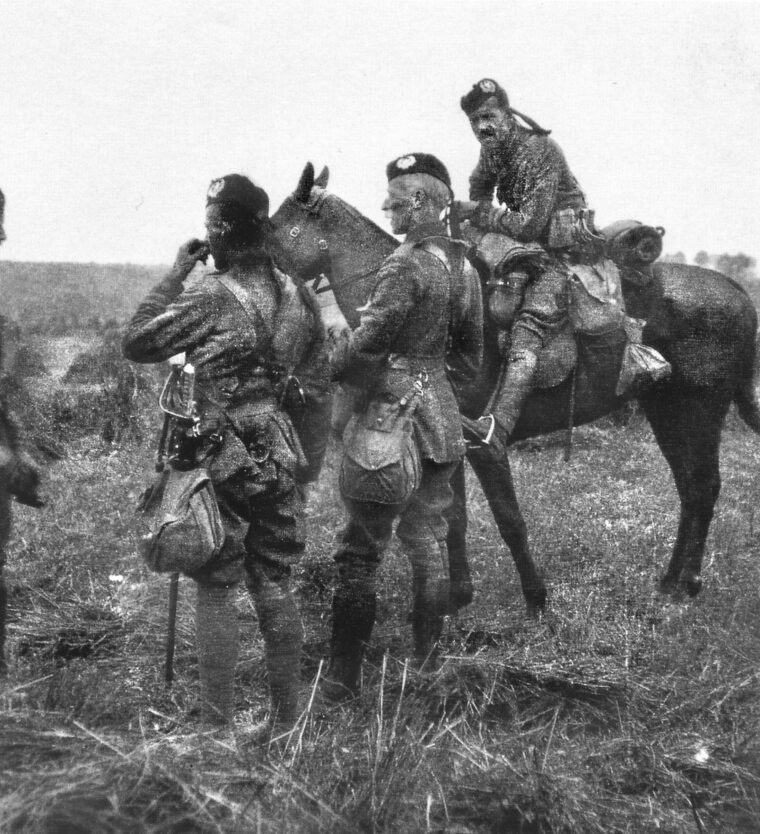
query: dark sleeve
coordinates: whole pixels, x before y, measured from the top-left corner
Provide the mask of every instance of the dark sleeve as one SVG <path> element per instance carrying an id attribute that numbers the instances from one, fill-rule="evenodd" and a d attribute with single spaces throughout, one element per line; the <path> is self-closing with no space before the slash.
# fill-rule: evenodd
<path id="1" fill-rule="evenodd" d="M 493 195 L 497 182 L 496 174 L 492 171 L 488 171 L 484 163 L 482 154 L 481 152 L 478 162 L 469 179 L 469 196 L 470 200 L 481 202 L 486 201 L 490 203 L 493 199 Z"/>
<path id="2" fill-rule="evenodd" d="M 296 415 L 292 418 L 308 463 L 306 470 L 301 475 L 301 480 L 305 483 L 314 481 L 318 478 L 324 458 L 329 438 L 332 404 L 332 387 L 327 352 L 325 331 L 318 309 L 312 309 L 313 333 L 306 355 L 298 367 L 298 380 L 302 390 L 304 402 Z"/>
<path id="3" fill-rule="evenodd" d="M 413 257 L 396 252 L 388 259 L 379 271 L 377 281 L 366 306 L 360 309 L 361 316 L 359 326 L 331 357 L 332 379 L 353 384 L 365 389 L 385 361 L 398 334 L 419 297 L 418 272 Z"/>
<path id="4" fill-rule="evenodd" d="M 543 148 L 535 148 L 521 163 L 518 174 L 519 189 L 516 195 L 518 202 L 518 208 L 514 210 L 505 210 L 498 218 L 495 231 L 503 231 L 520 241 L 533 241 L 538 239 L 546 228 L 556 204 L 561 172 L 561 153 L 555 145 L 547 143 Z"/>
<path id="5" fill-rule="evenodd" d="M 218 297 L 198 286 L 184 289 L 182 281 L 171 273 L 150 292 L 140 305 L 127 326 L 122 345 L 124 356 L 129 360 L 142 363 L 154 363 L 163 361 L 178 353 L 190 350 L 205 339 L 213 328 Z"/>

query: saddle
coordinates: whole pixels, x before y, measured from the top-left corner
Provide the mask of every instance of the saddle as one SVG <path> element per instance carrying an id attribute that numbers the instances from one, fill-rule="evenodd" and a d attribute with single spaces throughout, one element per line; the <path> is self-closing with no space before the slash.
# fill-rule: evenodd
<path id="1" fill-rule="evenodd" d="M 663 229 L 645 226 L 637 221 L 621 221 L 604 229 L 605 250 L 589 261 L 567 256 L 568 282 L 568 320 L 544 346 L 538 357 L 538 366 L 534 384 L 537 389 L 553 388 L 563 382 L 577 365 L 579 358 L 578 339 L 583 339 L 586 353 L 593 352 L 595 341 L 603 351 L 610 338 L 630 342 L 621 377 L 640 366 L 654 381 L 670 369 L 659 355 L 640 345 L 640 326 L 638 339 L 631 335 L 636 329 L 625 313 L 622 284 L 625 279 L 642 286 L 652 280 L 651 264 L 661 253 Z M 501 233 L 485 233 L 471 227 L 464 227 L 463 236 L 475 245 L 477 254 L 474 261 L 486 283 L 488 313 L 501 332 L 501 354 L 506 357 L 508 345 L 504 344 L 520 306 L 523 292 L 532 272 L 541 269 L 548 255 L 540 244 L 519 242 Z M 643 350 L 647 356 L 638 356 Z"/>

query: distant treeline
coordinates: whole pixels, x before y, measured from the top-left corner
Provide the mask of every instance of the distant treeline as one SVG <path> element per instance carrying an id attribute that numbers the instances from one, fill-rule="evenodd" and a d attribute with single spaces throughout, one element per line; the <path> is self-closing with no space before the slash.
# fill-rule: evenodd
<path id="1" fill-rule="evenodd" d="M 102 332 L 126 322 L 148 290 L 168 271 L 168 267 L 127 264 L 63 263 L 46 263 L 0 261 L 0 313 L 15 320 L 26 335 L 62 336 L 77 331 Z M 694 256 L 693 263 L 720 271 L 741 283 L 760 309 L 760 279 L 755 272 L 756 260 L 744 253 L 716 255 L 701 251 Z M 662 255 L 662 260 L 687 263 L 688 259 L 682 252 Z"/>
<path id="2" fill-rule="evenodd" d="M 78 330 L 101 332 L 108 327 L 126 321 L 144 295 L 167 271 L 166 267 L 150 267 L 128 264 L 103 265 L 91 263 L 44 263 L 0 261 L 0 296 L 2 300 L 2 314 L 13 318 L 27 334 L 63 335 Z"/>

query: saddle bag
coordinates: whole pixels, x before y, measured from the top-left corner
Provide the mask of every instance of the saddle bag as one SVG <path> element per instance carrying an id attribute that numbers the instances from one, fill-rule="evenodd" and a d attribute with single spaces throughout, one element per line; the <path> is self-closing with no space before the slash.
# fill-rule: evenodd
<path id="1" fill-rule="evenodd" d="M 581 336 L 599 336 L 612 332 L 621 328 L 625 317 L 622 307 L 615 301 L 611 299 L 604 300 L 591 292 L 582 279 L 574 271 L 568 278 L 569 304 L 569 316 L 574 332 Z"/>
<path id="2" fill-rule="evenodd" d="M 160 475 L 156 483 L 144 493 L 138 506 L 147 530 L 141 538 L 140 549 L 145 561 L 152 571 L 173 573 L 180 572 L 193 575 L 219 553 L 224 542 L 225 534 L 213 486 L 208 473 L 205 468 L 194 468 L 185 471 L 167 467 Z"/>
<path id="3" fill-rule="evenodd" d="M 660 226 L 648 226 L 634 220 L 622 220 L 605 227 L 602 231 L 606 242 L 605 246 L 607 254 L 620 266 L 622 276 L 625 280 L 638 285 L 646 285 L 652 281 L 652 263 L 661 255 L 663 246 L 662 239 L 666 231 Z"/>
<path id="4" fill-rule="evenodd" d="M 624 325 L 627 341 L 623 354 L 615 395 L 628 398 L 638 396 L 654 385 L 669 378 L 673 367 L 657 350 L 642 343 L 643 320 L 625 317 Z"/>
<path id="5" fill-rule="evenodd" d="M 421 464 L 418 451 L 413 436 L 412 409 L 406 408 L 403 399 L 393 403 L 380 400 L 372 400 L 365 412 L 353 414 L 346 426 L 343 435 L 344 448 L 339 479 L 340 493 L 344 498 L 387 505 L 404 504 L 419 486 L 421 477 Z"/>

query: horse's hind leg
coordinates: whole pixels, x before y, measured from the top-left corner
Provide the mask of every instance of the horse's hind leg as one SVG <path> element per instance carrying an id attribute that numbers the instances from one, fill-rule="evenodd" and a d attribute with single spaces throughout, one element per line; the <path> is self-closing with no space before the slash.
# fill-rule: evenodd
<path id="1" fill-rule="evenodd" d="M 716 502 L 720 491 L 719 448 L 723 422 L 730 403 L 730 396 L 707 390 L 686 392 L 677 390 L 658 392 L 642 399 L 642 403 L 659 445 L 672 470 L 680 501 L 680 520 L 674 549 L 667 569 L 660 582 L 661 591 L 670 593 L 684 589 L 691 596 L 696 596 L 702 588 L 701 569 L 706 541 Z"/>
<path id="2" fill-rule="evenodd" d="M 529 614 L 533 615 L 544 609 L 547 594 L 545 584 L 534 563 L 530 553 L 526 526 L 516 496 L 508 460 L 497 461 L 487 448 L 468 450 L 467 457 L 480 483 L 497 525 L 500 534 L 509 548 L 520 578 L 522 590 L 527 606 Z"/>

